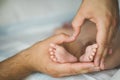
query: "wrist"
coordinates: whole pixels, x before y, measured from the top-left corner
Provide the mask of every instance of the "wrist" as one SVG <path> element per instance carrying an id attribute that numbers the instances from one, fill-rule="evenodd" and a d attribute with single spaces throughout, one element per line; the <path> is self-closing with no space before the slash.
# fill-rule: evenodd
<path id="1" fill-rule="evenodd" d="M 31 47 L 27 49 L 20 53 L 20 54 L 24 61 L 25 67 L 27 68 L 32 72 L 39 72 L 37 71 L 41 72 L 41 65 L 42 59 L 41 61 L 41 56 L 39 56 L 39 58 L 37 53 L 39 52 L 38 49 L 41 50 L 40 49 L 40 45 L 39 48 L 37 48 L 39 47 L 35 45 L 37 44 L 34 45 Z"/>
<path id="2" fill-rule="evenodd" d="M 32 58 L 30 53 L 28 49 L 25 50 L 18 54 L 18 55 L 21 60 L 23 67 L 29 71 L 30 72 L 34 72 L 34 68 L 32 66 L 31 62 Z"/>
<path id="3" fill-rule="evenodd" d="M 19 78 L 19 80 L 24 78 L 34 72 L 33 71 L 32 69 L 27 62 L 27 59 L 25 58 L 26 56 L 25 55 L 27 54 L 26 51 L 24 51 L 16 55 L 5 60 L 0 63 L 0 80 L 18 80 Z"/>

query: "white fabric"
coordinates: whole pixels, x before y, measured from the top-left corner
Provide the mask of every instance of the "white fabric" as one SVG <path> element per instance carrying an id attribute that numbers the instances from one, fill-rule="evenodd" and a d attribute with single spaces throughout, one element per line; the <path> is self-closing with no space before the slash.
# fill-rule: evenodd
<path id="1" fill-rule="evenodd" d="M 0 61 L 4 60 L 9 57 L 14 55 L 20 51 L 25 49 L 27 48 L 36 42 L 44 39 L 50 36 L 53 32 L 55 28 L 60 26 L 61 25 L 65 22 L 69 21 L 73 18 L 79 7 L 81 0 L 0 0 Z M 114 70 L 103 71 L 95 73 L 84 74 L 73 76 L 61 78 L 53 78 L 47 75 L 40 73 L 36 73 L 29 76 L 24 80 L 110 80 L 111 77 L 116 73 L 117 69 L 112 69 Z"/>
<path id="2" fill-rule="evenodd" d="M 119 69 L 110 80 L 120 80 L 120 69 Z"/>

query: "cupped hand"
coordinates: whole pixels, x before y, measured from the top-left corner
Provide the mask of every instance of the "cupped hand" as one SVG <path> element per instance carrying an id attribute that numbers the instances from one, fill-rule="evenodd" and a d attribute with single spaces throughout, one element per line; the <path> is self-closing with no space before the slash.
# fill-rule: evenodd
<path id="1" fill-rule="evenodd" d="M 39 42 L 31 47 L 31 48 L 28 49 L 27 52 L 29 55 L 27 59 L 30 67 L 32 67 L 30 68 L 34 70 L 32 71 L 36 71 L 48 74 L 52 76 L 57 77 L 68 76 L 77 74 L 90 72 L 99 71 L 99 67 L 95 67 L 94 63 L 66 63 L 62 64 L 53 62 L 50 58 L 50 55 L 48 50 L 50 46 L 51 43 L 61 44 L 62 43 L 68 38 L 68 36 L 64 34 L 59 34 L 54 36 L 53 36 L 43 41 Z"/>
<path id="2" fill-rule="evenodd" d="M 105 58 L 113 38 L 115 35 L 116 31 L 118 27 L 119 13 L 118 5 L 118 1 L 116 0 L 83 0 L 83 1 L 77 14 L 72 22 L 72 24 L 74 32 L 72 36 L 73 37 L 71 37 L 67 39 L 66 38 L 66 42 L 70 42 L 75 40 L 79 34 L 81 29 L 82 24 L 83 24 L 86 19 L 91 21 L 95 23 L 97 27 L 97 32 L 96 41 L 99 47 L 97 51 L 97 53 L 94 61 L 96 66 L 101 66 L 102 70 L 104 67 L 104 58 Z"/>

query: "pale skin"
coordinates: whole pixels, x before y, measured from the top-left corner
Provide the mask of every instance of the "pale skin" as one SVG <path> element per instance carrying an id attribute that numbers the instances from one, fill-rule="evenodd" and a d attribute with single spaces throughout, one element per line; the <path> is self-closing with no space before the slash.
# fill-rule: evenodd
<path id="1" fill-rule="evenodd" d="M 67 35 L 63 34 L 57 34 L 59 35 L 55 35 L 43 41 L 39 42 L 35 44 L 29 48 L 8 59 L 7 59 L 4 61 L 0 62 L 0 80 L 20 80 L 29 75 L 32 73 L 36 72 L 40 72 L 50 75 L 54 77 L 60 77 L 74 75 L 78 74 L 92 72 L 101 70 L 98 68 L 100 67 L 95 67 L 94 63 L 90 62 L 91 63 L 82 63 L 78 62 L 74 63 L 62 63 L 64 64 L 57 63 L 52 61 L 50 57 L 49 50 L 50 44 L 53 43 L 59 45 L 59 44 L 63 44 L 64 40 L 65 40 L 69 37 Z"/>
<path id="2" fill-rule="evenodd" d="M 49 53 L 49 49 L 51 48 L 50 44 L 53 43 L 57 45 L 59 45 L 66 44 L 64 45 L 68 46 L 68 49 L 72 54 L 73 55 L 77 57 L 78 60 L 82 54 L 78 53 L 80 52 L 76 53 L 77 50 L 83 51 L 82 50 L 82 45 L 84 45 L 89 46 L 87 45 L 86 45 L 89 41 L 93 43 L 94 43 L 95 37 L 95 33 L 96 31 L 94 27 L 96 26 L 90 23 L 87 23 L 86 26 L 92 26 L 87 28 L 92 28 L 88 30 L 87 29 L 87 33 L 91 34 L 93 36 L 87 35 L 86 34 L 86 29 L 83 29 L 81 33 L 81 36 L 83 36 L 79 38 L 82 38 L 76 42 L 81 42 L 76 44 L 70 43 L 63 43 L 65 39 L 69 38 L 68 37 L 67 35 L 63 34 L 55 35 L 43 41 L 37 43 L 31 47 L 25 50 L 10 58 L 4 61 L 0 62 L 0 79 L 3 80 L 18 80 L 22 79 L 27 76 L 31 74 L 32 73 L 36 72 L 40 72 L 48 74 L 54 77 L 58 77 L 74 75 L 78 74 L 92 72 L 101 70 L 98 68 L 100 67 L 95 67 L 94 63 L 91 62 L 87 63 L 73 62 L 75 63 L 62 63 L 54 62 L 52 58 L 51 59 L 51 54 Z M 119 65 L 119 59 L 120 55 L 119 54 L 120 50 L 120 46 L 115 44 L 120 44 L 118 42 L 120 39 L 119 37 L 117 37 L 115 41 L 115 43 L 113 48 L 114 52 L 113 53 L 115 54 L 110 55 L 106 58 L 105 63 L 104 69 L 110 69 L 115 67 Z M 67 33 L 69 32 L 72 33 L 72 28 L 71 30 L 67 29 L 61 29 L 63 30 L 58 29 L 60 30 L 56 32 L 59 33 L 66 31 L 64 32 Z M 75 52 L 71 52 L 74 51 L 75 49 Z M 119 34 L 117 36 L 119 36 L 120 32 Z M 77 47 L 74 46 L 78 45 L 77 46 Z M 69 49 L 69 48 L 73 48 L 71 49 Z M 86 28 L 85 26 L 84 28 Z M 75 41 L 74 43 L 76 43 Z"/>
<path id="3" fill-rule="evenodd" d="M 59 63 L 65 63 L 72 62 L 70 63 L 77 62 L 92 62 L 94 60 L 98 46 L 95 41 L 95 39 L 96 35 L 95 35 L 97 31 L 96 30 L 96 26 L 92 22 L 86 21 L 85 24 L 84 24 L 80 35 L 79 35 L 77 40 L 72 42 L 73 43 L 65 43 L 60 45 L 54 44 L 50 44 L 49 52 L 51 56 L 50 56 L 52 61 Z M 112 45 L 105 60 L 105 63 L 102 67 L 101 65 L 102 69 L 111 69 L 116 67 L 120 65 L 119 61 L 120 59 L 119 60 L 120 54 L 120 44 L 119 46 L 120 42 L 119 43 L 120 39 L 119 34 L 120 36 L 120 31 L 119 31 L 116 36 L 112 43 L 110 44 Z M 72 34 L 72 27 L 68 24 L 69 25 L 65 25 L 64 27 L 57 30 L 56 30 L 55 34 L 64 33 L 68 34 Z M 89 45 L 86 45 L 87 44 Z"/>
<path id="4" fill-rule="evenodd" d="M 82 38 L 80 37 L 86 36 L 85 33 L 85 29 L 84 30 L 83 29 L 84 33 L 81 34 L 83 34 L 82 36 L 78 36 L 78 39 L 77 40 L 72 42 L 73 43 L 65 43 L 61 45 L 57 45 L 52 43 L 50 45 L 50 49 L 49 47 L 50 55 L 52 56 L 50 56 L 53 61 L 61 63 L 72 62 L 78 62 L 76 61 L 85 62 L 90 62 L 94 60 L 94 57 L 96 53 L 98 46 L 98 45 L 94 43 L 93 45 L 85 46 L 83 46 L 83 44 L 81 41 Z M 70 24 L 66 24 L 62 27 L 64 28 L 61 28 L 55 31 L 55 34 L 65 33 L 67 34 L 71 34 L 72 32 L 71 26 Z M 79 58 L 78 60 L 75 56 L 72 55 L 73 53 L 81 55 Z M 89 22 L 85 23 L 88 24 L 89 24 Z M 86 44 L 88 42 L 83 43 Z M 74 48 L 72 47 L 73 45 L 74 47 Z M 83 40 L 86 41 L 88 40 Z M 81 49 L 84 48 L 83 50 Z M 87 29 L 86 30 L 87 32 Z M 68 52 L 69 51 L 71 52 Z M 76 52 L 78 53 L 75 53 Z"/>
<path id="5" fill-rule="evenodd" d="M 75 31 L 72 37 L 68 38 L 68 36 L 66 39 L 65 35 L 62 34 L 62 36 L 65 36 L 60 39 L 58 38 L 60 37 L 52 37 L 42 42 L 40 42 L 28 49 L 22 52 L 21 52 L 17 55 L 6 60 L 2 62 L 0 62 L 0 79 L 5 80 L 19 80 L 35 71 L 42 72 L 48 74 L 52 76 L 56 76 L 56 77 L 72 75 L 83 73 L 91 72 L 95 71 L 99 71 L 98 67 L 94 67 L 94 64 L 92 63 L 69 63 L 59 64 L 51 61 L 50 56 L 50 54 L 47 54 L 48 47 L 50 43 L 61 44 L 64 42 L 70 42 L 75 40 L 80 32 L 80 30 L 81 26 L 85 19 L 88 19 L 96 23 L 98 31 L 97 32 L 97 36 L 96 41 L 97 39 L 98 48 L 96 56 L 94 61 L 96 65 L 99 65 L 100 63 L 100 67 L 102 67 L 101 64 L 105 63 L 105 68 L 109 69 L 112 68 L 116 67 L 118 65 L 117 61 L 118 61 L 120 56 L 118 55 L 119 51 L 115 51 L 115 54 L 111 54 L 113 55 L 108 58 L 107 57 L 104 63 L 104 59 L 108 50 L 109 46 L 109 44 L 113 38 L 113 36 L 117 28 L 118 22 L 118 5 L 117 0 L 84 0 L 77 14 L 72 23 L 74 31 Z M 60 43 L 55 42 L 58 41 L 60 41 Z M 39 53 L 37 54 L 31 54 L 33 53 Z M 111 58 L 115 58 L 114 60 Z M 119 47 L 117 46 L 116 46 L 117 48 Z M 112 64 L 113 62 L 115 64 Z M 62 41 L 60 40 L 63 39 Z M 108 37 L 107 35 L 108 33 Z M 44 49 L 43 47 L 44 45 Z M 78 55 L 77 53 L 76 55 Z M 44 60 L 43 58 L 44 56 Z M 112 63 L 110 63 L 111 61 Z M 91 3 L 88 3 L 89 2 Z"/>
<path id="6" fill-rule="evenodd" d="M 104 60 L 106 56 L 107 52 L 108 54 L 109 47 L 112 45 L 110 44 L 116 34 L 118 27 L 119 13 L 118 4 L 118 0 L 83 0 L 82 4 L 81 4 L 80 8 L 77 13 L 72 22 L 72 26 L 74 31 L 73 36 L 64 41 L 69 42 L 76 40 L 81 30 L 82 25 L 85 21 L 87 19 L 95 23 L 96 24 L 97 32 L 96 41 L 98 45 L 98 47 L 97 52 L 95 56 L 96 56 L 94 62 L 96 66 L 100 66 L 102 70 L 103 63 L 104 65 Z"/>
<path id="7" fill-rule="evenodd" d="M 63 47 L 65 46 L 61 46 L 54 44 L 50 44 L 50 50 L 49 48 L 50 54 L 52 56 L 50 56 L 53 61 L 61 63 L 75 62 L 77 62 L 78 61 L 76 57 L 70 54 L 73 54 L 69 52 Z M 80 56 L 79 61 L 82 62 L 90 62 L 94 60 L 94 58 L 96 51 L 98 47 L 97 44 L 92 44 L 94 45 L 87 46 L 85 50 L 85 54 L 84 52 L 82 56 Z M 77 52 L 76 54 L 78 54 Z"/>

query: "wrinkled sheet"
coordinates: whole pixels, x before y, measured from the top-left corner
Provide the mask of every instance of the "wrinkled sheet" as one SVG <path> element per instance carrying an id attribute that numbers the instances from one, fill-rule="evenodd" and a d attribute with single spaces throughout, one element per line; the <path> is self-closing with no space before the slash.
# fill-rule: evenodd
<path id="1" fill-rule="evenodd" d="M 39 41 L 43 40 L 48 37 L 52 35 L 54 31 L 54 29 L 60 26 L 65 22 L 67 22 L 71 20 L 74 16 L 78 9 L 81 1 L 79 0 L 50 0 L 52 1 L 48 0 L 1 0 L 0 3 L 0 44 L 0 61 L 2 61 L 16 54 L 22 50 L 23 50 L 29 47 L 35 43 Z M 113 75 L 119 70 L 117 69 L 111 69 L 113 70 L 108 70 L 94 73 L 84 74 L 74 76 L 59 78 L 55 78 L 51 77 L 48 75 L 40 73 L 36 73 L 29 76 L 24 80 L 110 80 Z M 6 14 L 7 13 L 9 14 Z"/>

